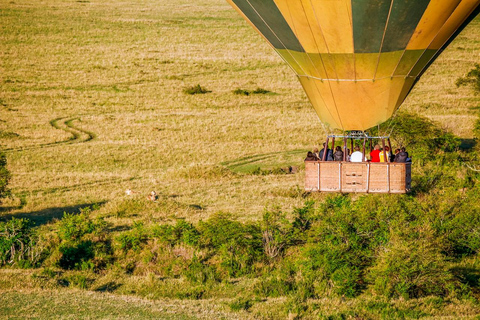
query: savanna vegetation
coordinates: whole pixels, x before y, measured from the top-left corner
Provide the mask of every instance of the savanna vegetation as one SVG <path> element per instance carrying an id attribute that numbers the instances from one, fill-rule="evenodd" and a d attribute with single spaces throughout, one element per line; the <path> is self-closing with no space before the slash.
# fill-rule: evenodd
<path id="1" fill-rule="evenodd" d="M 378 129 L 392 132 L 393 145 L 405 145 L 414 160 L 412 192 L 406 195 L 311 194 L 304 191 L 302 161 L 306 151 L 321 144 L 324 132 L 294 76 L 276 55 L 227 4 L 220 0 L 128 3 L 113 1 L 19 1 L 0 4 L 1 34 L 0 138 L 5 156 L 0 158 L 0 318 L 163 318 L 167 319 L 224 318 L 306 319 L 477 318 L 480 314 L 480 166 L 477 142 L 479 129 L 478 64 L 480 51 L 480 21 L 476 19 L 428 70 L 394 119 Z M 158 193 L 157 201 L 145 200 L 151 189 Z M 299 170 L 291 175 L 283 168 L 295 165 Z"/>

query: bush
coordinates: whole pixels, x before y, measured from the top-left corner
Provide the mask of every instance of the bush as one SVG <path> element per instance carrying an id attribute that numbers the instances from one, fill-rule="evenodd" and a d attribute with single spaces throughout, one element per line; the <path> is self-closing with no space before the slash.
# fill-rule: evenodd
<path id="1" fill-rule="evenodd" d="M 79 270 L 84 269 L 90 269 L 94 267 L 89 263 L 91 259 L 93 259 L 95 255 L 94 250 L 94 244 L 90 241 L 82 241 L 76 243 L 66 242 L 60 245 L 59 250 L 62 255 L 58 263 L 58 266 L 64 269 L 75 269 Z"/>
<path id="2" fill-rule="evenodd" d="M 153 227 L 152 232 L 154 237 L 159 239 L 159 240 L 172 246 L 181 243 L 192 246 L 198 245 L 200 237 L 199 231 L 191 224 L 182 219 L 183 220 L 177 220 L 177 224 L 173 226 L 169 225 L 160 225 Z"/>
<path id="3" fill-rule="evenodd" d="M 60 255 L 55 264 L 64 269 L 89 270 L 97 270 L 105 268 L 111 260 L 111 248 L 110 241 L 104 233 L 106 226 L 104 219 L 91 220 L 90 216 L 91 210 L 88 206 L 87 208 L 80 209 L 80 214 L 70 214 L 66 213 L 62 219 L 58 223 L 57 233 L 60 239 L 60 244 L 57 250 Z"/>
<path id="4" fill-rule="evenodd" d="M 73 274 L 65 278 L 69 285 L 81 289 L 87 289 L 91 281 L 85 276 L 81 274 Z"/>
<path id="5" fill-rule="evenodd" d="M 238 88 L 239 89 L 237 89 L 232 92 L 236 95 L 244 95 L 246 96 L 250 95 L 251 92 L 248 90 L 246 90 Z"/>
<path id="6" fill-rule="evenodd" d="M 220 267 L 231 276 L 241 276 L 255 271 L 255 263 L 263 260 L 264 256 L 263 252 L 262 239 L 260 228 L 254 224 L 243 224 L 239 222 L 231 220 L 227 214 L 219 213 L 214 216 L 205 222 L 200 222 L 199 227 L 200 234 L 199 243 L 200 247 L 214 251 L 218 256 L 220 260 Z"/>
<path id="7" fill-rule="evenodd" d="M 295 282 L 293 277 L 284 278 L 280 277 L 272 276 L 268 276 L 260 279 L 260 280 L 254 287 L 254 293 L 262 297 L 276 297 L 285 296 L 295 291 Z"/>
<path id="8" fill-rule="evenodd" d="M 285 218 L 285 214 L 277 210 L 278 211 L 265 211 L 263 215 L 263 220 L 261 226 L 262 230 L 262 234 L 263 248 L 266 256 L 271 259 L 276 257 L 283 253 L 283 252 L 290 243 L 290 237 L 292 233 L 292 227 L 288 220 Z"/>
<path id="9" fill-rule="evenodd" d="M 96 221 L 92 221 L 89 216 L 91 212 L 91 208 L 87 207 L 80 210 L 80 214 L 71 214 L 65 213 L 64 217 L 60 221 L 58 227 L 58 233 L 59 237 L 63 240 L 70 241 L 76 241 L 80 239 L 84 236 L 95 232 L 101 230 L 105 226 L 105 222 L 100 219 Z"/>
<path id="10" fill-rule="evenodd" d="M 321 272 L 324 276 L 333 286 L 335 294 L 342 296 L 353 297 L 359 294 L 363 288 L 362 271 L 365 267 L 370 265 L 376 248 L 383 237 L 375 237 L 376 233 L 380 234 L 383 227 L 375 224 L 375 213 L 366 217 L 364 212 L 357 210 L 353 204 L 344 197 L 341 195 L 328 199 L 319 212 L 318 220 L 311 228 L 308 233 L 308 242 L 303 251 L 303 258 L 301 262 L 303 269 L 309 273 Z"/>
<path id="11" fill-rule="evenodd" d="M 254 90 L 250 90 L 242 89 L 239 88 L 233 91 L 233 93 L 237 95 L 243 95 L 248 96 L 252 94 L 268 94 L 273 93 L 268 90 L 262 89 L 263 88 L 258 88 Z"/>
<path id="12" fill-rule="evenodd" d="M 432 238 L 427 239 L 420 237 L 414 240 L 404 240 L 396 237 L 381 251 L 376 264 L 368 270 L 367 279 L 371 284 L 373 291 L 389 298 L 395 298 L 402 297 L 406 299 L 423 297 L 431 295 L 441 296 L 445 296 L 455 291 L 459 284 L 448 270 L 446 262 L 444 258 L 441 254 L 438 246 Z"/>
<path id="13" fill-rule="evenodd" d="M 133 230 L 126 232 L 122 233 L 116 237 L 117 247 L 125 254 L 130 250 L 138 252 L 147 241 L 148 240 L 148 236 L 144 228 L 142 223 L 136 223 Z"/>
<path id="14" fill-rule="evenodd" d="M 214 267 L 207 265 L 203 263 L 196 257 L 194 257 L 188 266 L 188 268 L 184 270 L 183 274 L 190 282 L 195 283 L 199 283 L 204 284 L 210 282 L 215 282 L 219 280 L 219 278 L 216 272 Z"/>
<path id="15" fill-rule="evenodd" d="M 195 86 L 184 88 L 183 92 L 186 94 L 192 95 L 199 94 L 205 94 L 210 92 L 212 92 L 202 87 L 198 84 Z"/>
<path id="16" fill-rule="evenodd" d="M 444 211 L 451 212 L 447 215 L 435 214 L 434 226 L 438 237 L 444 237 L 445 240 L 443 248 L 443 253 L 450 257 L 461 258 L 474 255 L 480 252 L 480 222 L 479 207 L 462 198 L 457 201 L 453 197 L 451 201 L 452 207 Z"/>
<path id="17" fill-rule="evenodd" d="M 6 222 L 0 222 L 0 266 L 5 264 L 14 265 L 16 264 L 22 267 L 34 267 L 38 261 L 40 255 L 38 253 L 35 247 L 37 238 L 32 226 L 32 222 L 27 219 L 19 219 L 13 218 Z"/>

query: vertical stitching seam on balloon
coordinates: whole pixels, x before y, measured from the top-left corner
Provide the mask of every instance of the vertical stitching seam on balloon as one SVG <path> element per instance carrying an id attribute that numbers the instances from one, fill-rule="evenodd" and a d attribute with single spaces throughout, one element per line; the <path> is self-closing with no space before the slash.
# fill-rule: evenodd
<path id="1" fill-rule="evenodd" d="M 438 29 L 437 33 L 432 39 L 428 45 L 423 51 L 423 52 L 419 57 L 415 63 L 407 73 L 407 77 L 408 76 L 410 75 L 417 64 L 421 59 L 422 57 L 429 48 L 431 44 L 435 41 L 436 37 L 440 34 L 441 31 L 445 26 L 452 16 L 455 11 L 458 7 L 462 1 L 459 1 L 459 2 L 455 8 L 452 12 L 450 16 L 446 19 L 441 28 Z M 471 13 L 470 11 L 470 13 L 460 24 L 460 25 L 464 23 L 462 22 L 465 21 Z M 454 33 L 451 33 L 453 34 L 449 37 L 447 39 L 444 43 L 446 43 Z M 426 66 L 430 60 L 430 59 L 428 60 Z M 458 30 L 458 28 L 454 30 Z"/>
<path id="2" fill-rule="evenodd" d="M 319 47 L 317 43 L 312 29 L 310 24 L 308 20 L 307 21 L 308 25 L 314 41 L 316 46 L 319 53 L 320 59 L 322 62 L 322 66 L 325 72 L 325 76 L 327 73 L 322 57 L 321 58 Z M 335 118 L 328 107 L 323 97 L 316 81 L 318 80 L 313 80 L 313 82 L 316 88 L 319 95 L 323 101 L 326 108 L 332 119 L 336 119 Z M 295 34 L 299 34 L 297 33 L 295 23 L 290 9 L 287 1 L 287 8 L 289 15 L 290 15 Z M 312 65 L 317 71 L 317 72 L 320 76 L 320 73 L 318 69 L 310 57 L 308 52 L 305 52 Z M 329 130 L 327 131 L 323 123 L 323 121 L 320 121 L 324 127 L 324 130 L 327 134 L 331 132 Z M 302 2 L 300 1 L 303 10 L 306 18 L 306 12 Z M 340 116 L 338 116 L 338 118 L 340 122 Z M 338 115 L 338 111 L 337 110 L 337 115 Z"/>
<path id="3" fill-rule="evenodd" d="M 286 1 L 288 13 L 290 16 L 290 18 L 292 22 L 292 26 L 294 30 L 292 30 L 297 38 L 300 44 L 301 44 L 298 35 L 294 19 L 293 18 L 292 14 L 287 1 L 287 3 Z M 308 58 L 310 62 L 313 67 L 317 72 L 320 76 L 320 73 L 318 69 L 311 59 L 307 51 L 305 49 L 305 54 Z M 323 59 L 322 61 L 322 66 L 323 64 Z M 305 14 L 305 9 L 304 12 Z M 306 14 L 305 15 L 306 17 Z M 303 45 L 302 46 L 303 48 Z"/>
<path id="4" fill-rule="evenodd" d="M 313 39 L 317 48 L 318 53 L 322 62 L 322 65 L 324 69 L 325 73 L 327 77 L 327 73 L 326 68 L 324 64 L 322 56 L 321 56 L 318 44 L 313 32 L 313 31 L 309 21 L 308 23 L 309 27 Z M 319 80 L 313 80 L 316 88 L 320 96 L 324 102 L 326 108 L 332 119 L 336 119 L 335 118 L 330 110 L 330 108 L 328 108 L 324 98 L 318 86 L 317 81 Z M 337 109 L 337 114 L 339 122 L 340 120 L 340 125 L 343 127 L 340 116 Z M 301 4 L 306 17 L 306 11 L 302 1 Z M 314 10 L 313 7 L 312 5 L 312 10 Z M 320 30 L 322 30 L 321 27 Z M 328 46 L 327 49 L 328 51 Z M 307 54 L 308 56 L 308 51 Z M 333 93 L 332 96 L 333 98 Z"/>
<path id="5" fill-rule="evenodd" d="M 312 8 L 313 14 L 314 12 L 315 19 L 320 30 L 323 39 L 324 39 L 326 50 L 327 48 L 327 54 L 329 55 L 329 59 L 331 64 L 333 67 L 337 80 L 339 80 L 339 79 L 335 64 L 333 63 L 332 62 L 331 53 L 322 28 L 317 14 L 314 6 L 313 5 L 312 0 L 309 0 L 310 4 Z"/>
<path id="6" fill-rule="evenodd" d="M 352 43 L 353 53 L 352 51 L 354 70 L 354 80 L 356 83 L 357 79 L 356 66 L 355 47 L 355 40 L 353 34 L 353 19 L 351 15 L 352 13 L 349 9 L 348 5 L 347 4 L 347 0 L 343 3 L 345 3 L 347 13 L 349 18 L 350 24 L 352 31 Z M 354 7 L 353 6 L 352 2 L 350 2 L 352 7 Z M 352 1 L 354 0 L 349 0 Z"/>
<path id="7" fill-rule="evenodd" d="M 259 17 L 262 20 L 272 33 L 275 36 L 285 49 L 292 58 L 302 70 L 304 74 L 308 74 L 305 71 L 295 58 L 290 52 L 282 41 L 268 24 L 258 12 L 255 8 L 250 2 L 251 1 L 247 0 L 245 1 L 249 4 Z M 300 45 L 301 47 L 301 44 Z M 302 47 L 303 49 L 303 46 Z M 288 62 L 287 63 L 288 65 Z"/>
<path id="8" fill-rule="evenodd" d="M 379 50 L 377 62 L 375 70 L 373 77 L 373 80 L 375 80 L 378 69 L 379 64 L 384 43 L 386 33 L 390 19 L 391 14 L 393 6 L 394 0 L 392 0 L 390 6 L 389 10 L 385 24 L 385 26 L 383 34 L 382 39 Z"/>
<path id="9" fill-rule="evenodd" d="M 328 85 L 334 104 L 342 130 L 345 132 L 345 128 L 342 121 L 335 98 L 333 94 L 333 91 L 330 82 L 330 80 L 327 80 Z M 312 0 L 309 0 L 315 17 L 315 19 L 320 30 L 325 43 L 328 54 L 330 55 L 330 51 L 321 26 L 315 9 L 313 5 Z M 334 69 L 337 76 L 337 80 L 339 80 L 338 75 L 336 71 L 335 65 L 334 64 Z"/>

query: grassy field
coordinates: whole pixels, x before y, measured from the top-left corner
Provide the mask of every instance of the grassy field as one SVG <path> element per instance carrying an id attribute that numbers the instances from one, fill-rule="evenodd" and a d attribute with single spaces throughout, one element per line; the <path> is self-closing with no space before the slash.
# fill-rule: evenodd
<path id="1" fill-rule="evenodd" d="M 0 2 L 0 142 L 7 155 L 13 197 L 3 202 L 0 218 L 26 217 L 43 226 L 63 216 L 64 212 L 77 212 L 82 207 L 95 206 L 94 215 L 103 217 L 119 230 L 140 221 L 146 224 L 172 221 L 179 217 L 195 223 L 220 211 L 230 213 L 243 222 L 260 220 L 266 207 L 289 211 L 303 204 L 306 198 L 322 200 L 325 195 L 304 195 L 302 163 L 305 153 L 323 142 L 323 129 L 293 73 L 251 27 L 223 0 L 173 1 L 105 1 L 16 0 Z M 8 289 L 12 283 L 2 285 L 0 302 L 11 307 L 0 309 L 0 316 L 18 318 L 17 310 L 34 318 L 48 317 L 50 306 L 59 318 L 71 318 L 69 309 L 50 301 L 57 300 L 69 305 L 71 300 L 83 300 L 77 305 L 78 317 L 101 318 L 129 317 L 178 319 L 203 318 L 247 318 L 253 315 L 233 313 L 218 301 L 155 301 L 75 290 L 58 287 L 42 290 L 39 285 L 23 291 Z M 455 81 L 480 61 L 480 19 L 476 18 L 423 76 L 402 107 L 405 111 L 426 116 L 463 139 L 472 138 L 480 100 L 468 87 L 456 88 Z M 300 167 L 297 174 L 257 174 L 287 166 Z M 232 92 L 237 89 L 254 90 L 258 88 L 269 90 L 269 94 L 237 95 Z M 185 94 L 184 89 L 198 84 L 212 92 L 193 95 Z M 145 198 L 152 189 L 160 196 L 157 202 L 147 202 Z M 466 305 L 466 317 L 473 316 L 475 312 Z M 126 188 L 135 191 L 132 196 L 125 196 Z M 146 308 L 131 306 L 129 299 Z M 18 279 L 30 279 L 31 274 L 26 273 Z M 22 301 L 36 301 L 31 306 Z M 108 311 L 98 314 L 98 307 Z"/>

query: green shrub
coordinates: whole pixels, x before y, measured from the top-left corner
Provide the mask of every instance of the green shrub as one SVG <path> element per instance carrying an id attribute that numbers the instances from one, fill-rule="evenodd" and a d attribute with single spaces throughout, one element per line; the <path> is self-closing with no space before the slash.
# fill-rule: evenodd
<path id="1" fill-rule="evenodd" d="M 152 230 L 153 237 L 158 238 L 159 240 L 172 246 L 181 243 L 192 246 L 198 245 L 200 237 L 200 232 L 191 224 L 182 219 L 177 221 L 176 225 L 158 225 L 153 227 Z"/>
<path id="2" fill-rule="evenodd" d="M 263 215 L 263 220 L 261 224 L 262 233 L 263 249 L 266 256 L 271 259 L 281 255 L 288 245 L 290 244 L 292 232 L 292 226 L 281 211 L 275 210 L 273 211 L 265 211 Z"/>
<path id="3" fill-rule="evenodd" d="M 58 222 L 57 233 L 60 239 L 60 244 L 57 249 L 60 255 L 55 264 L 64 269 L 87 270 L 98 270 L 106 268 L 112 257 L 112 252 L 110 242 L 105 233 L 106 223 L 103 219 L 91 220 L 90 215 L 92 210 L 88 207 L 80 210 L 80 214 L 70 214 L 66 213 L 62 219 Z"/>
<path id="4" fill-rule="evenodd" d="M 59 250 L 62 255 L 58 263 L 59 267 L 66 269 L 75 269 L 80 270 L 86 267 L 85 263 L 94 258 L 94 244 L 89 240 L 87 241 L 82 241 L 73 243 L 71 242 L 65 242 L 60 245 Z"/>
<path id="5" fill-rule="evenodd" d="M 243 95 L 248 96 L 254 94 L 269 94 L 273 93 L 271 91 L 260 88 L 258 88 L 254 90 L 250 90 L 242 89 L 239 88 L 233 91 L 233 93 L 237 95 Z"/>
<path id="6" fill-rule="evenodd" d="M 0 222 L 0 266 L 5 264 L 14 265 L 16 264 L 21 267 L 26 268 L 35 266 L 39 259 L 39 255 L 35 247 L 37 237 L 32 226 L 32 222 L 27 219 L 19 219 L 13 218 L 6 222 Z"/>
<path id="7" fill-rule="evenodd" d="M 79 240 L 84 236 L 101 230 L 105 225 L 104 220 L 100 219 L 96 221 L 91 220 L 89 216 L 91 212 L 91 208 L 87 207 L 80 210 L 80 214 L 71 214 L 65 213 L 64 217 L 60 221 L 58 225 L 58 234 L 60 239 L 68 241 L 75 241 Z"/>
<path id="8" fill-rule="evenodd" d="M 183 274 L 190 282 L 204 284 L 210 282 L 215 282 L 219 280 L 219 278 L 214 267 L 207 265 L 202 262 L 196 257 L 194 257 L 188 266 L 189 267 L 184 270 Z"/>
<path id="9" fill-rule="evenodd" d="M 65 278 L 65 279 L 69 284 L 71 286 L 81 289 L 86 289 L 88 288 L 91 281 L 85 275 L 79 274 L 73 274 Z"/>
<path id="10" fill-rule="evenodd" d="M 137 252 L 145 245 L 148 240 L 148 236 L 146 231 L 144 228 L 142 223 L 135 223 L 133 230 L 126 232 L 122 233 L 115 238 L 117 243 L 117 247 L 121 250 L 126 254 L 130 249 Z"/>
<path id="11" fill-rule="evenodd" d="M 246 90 L 238 88 L 239 89 L 237 89 L 232 92 L 236 95 L 244 95 L 246 96 L 250 95 L 250 91 L 248 90 Z"/>
<path id="12" fill-rule="evenodd" d="M 271 93 L 270 91 L 263 89 L 258 87 L 258 88 L 253 91 L 253 94 L 266 94 Z"/>
<path id="13" fill-rule="evenodd" d="M 297 264 L 307 278 L 312 279 L 320 279 L 317 288 L 325 292 L 316 292 L 317 295 L 332 293 L 340 296 L 355 297 L 365 289 L 364 271 L 374 264 L 378 248 L 385 244 L 389 241 L 391 231 L 398 226 L 406 226 L 417 223 L 417 213 L 415 204 L 409 202 L 409 198 L 404 198 L 392 196 L 363 196 L 353 203 L 348 196 L 336 195 L 327 198 L 315 213 L 309 213 L 311 226 L 307 231 L 307 244 L 301 249 L 301 257 L 297 257 Z"/>
<path id="14" fill-rule="evenodd" d="M 455 291 L 459 285 L 447 267 L 445 259 L 440 252 L 440 248 L 432 238 L 424 239 L 425 234 L 413 240 L 404 240 L 399 237 L 393 238 L 387 246 L 380 252 L 377 263 L 368 270 L 367 279 L 371 284 L 371 288 L 378 294 L 383 295 L 389 298 L 395 298 L 402 297 L 406 299 L 423 297 L 431 295 L 441 296 L 445 296 Z"/>
<path id="15" fill-rule="evenodd" d="M 259 281 L 255 284 L 254 289 L 254 293 L 259 296 L 264 297 L 276 297 L 285 296 L 291 293 L 295 292 L 296 287 L 295 281 L 293 277 L 288 277 L 286 278 L 274 276 L 266 276 L 259 279 Z"/>
<path id="16" fill-rule="evenodd" d="M 435 214 L 434 226 L 439 237 L 444 236 L 445 240 L 443 249 L 445 254 L 450 257 L 461 258 L 479 253 L 480 247 L 480 222 L 479 207 L 475 200 L 471 201 L 466 201 L 462 197 L 457 200 L 453 197 L 450 197 L 451 207 L 442 209 L 450 214 L 446 215 Z"/>
<path id="17" fill-rule="evenodd" d="M 205 94 L 210 92 L 212 92 L 202 87 L 198 84 L 195 86 L 184 88 L 183 92 L 186 94 L 192 95 L 199 94 Z"/>
<path id="18" fill-rule="evenodd" d="M 220 213 L 213 216 L 205 222 L 200 222 L 199 227 L 200 236 L 199 241 L 199 246 L 214 251 L 220 259 L 220 267 L 231 276 L 241 276 L 255 271 L 255 262 L 262 261 L 264 257 L 263 251 L 261 231 L 257 225 L 253 224 L 245 224 L 229 219 L 228 215 Z"/>

